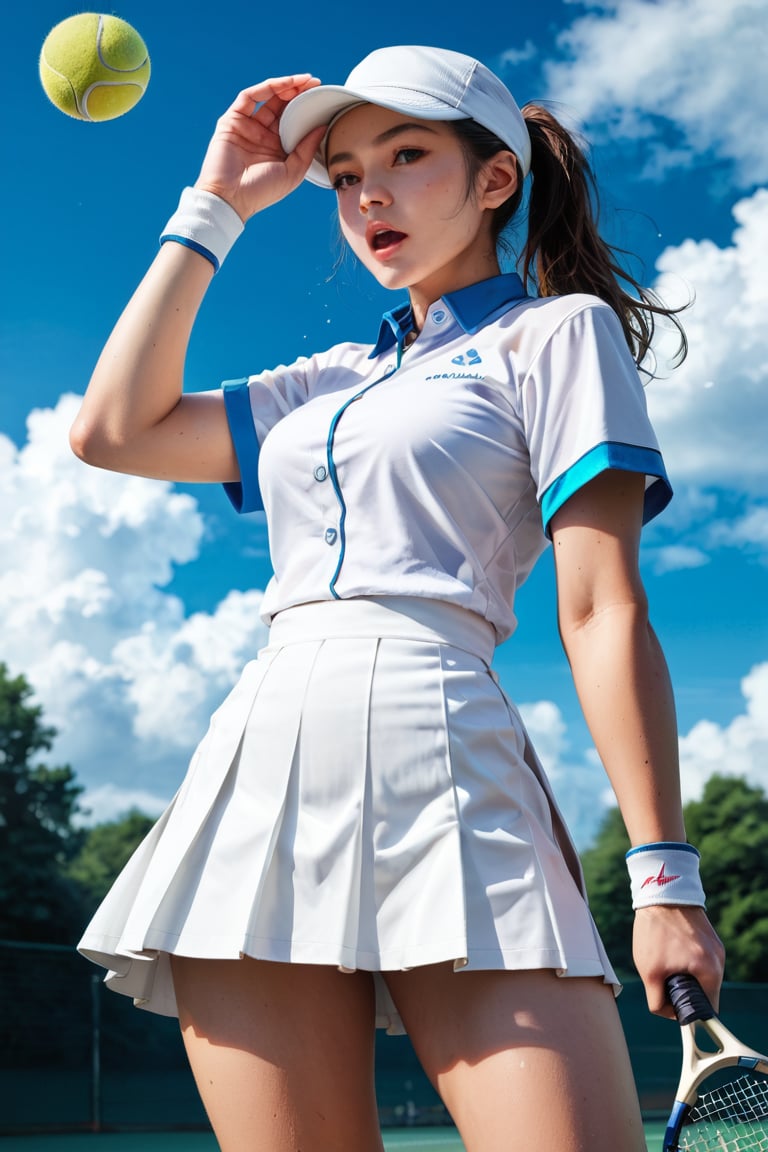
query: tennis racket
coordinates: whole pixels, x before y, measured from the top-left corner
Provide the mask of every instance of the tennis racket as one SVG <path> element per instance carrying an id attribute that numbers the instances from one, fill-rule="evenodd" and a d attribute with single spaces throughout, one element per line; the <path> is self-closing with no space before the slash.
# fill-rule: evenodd
<path id="1" fill-rule="evenodd" d="M 674 1105 L 662 1144 L 665 1152 L 768 1152 L 768 1057 L 745 1046 L 722 1024 L 697 981 L 691 975 L 679 974 L 667 980 L 667 990 L 681 1028 L 683 1048 L 682 1071 Z"/>

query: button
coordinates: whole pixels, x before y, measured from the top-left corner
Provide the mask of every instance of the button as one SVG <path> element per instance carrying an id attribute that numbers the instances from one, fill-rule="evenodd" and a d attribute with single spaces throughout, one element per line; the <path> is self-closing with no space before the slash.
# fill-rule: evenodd
<path id="1" fill-rule="evenodd" d="M 320 482 L 324 481 L 327 477 L 328 473 L 327 468 L 323 465 L 318 465 L 313 472 L 314 477 L 316 481 Z"/>
<path id="2" fill-rule="evenodd" d="M 333 528 L 327 528 L 324 535 L 325 542 L 329 545 L 333 545 L 336 541 L 338 534 L 337 530 Z"/>
<path id="3" fill-rule="evenodd" d="M 446 313 L 443 309 L 438 309 L 432 312 L 432 319 L 434 323 L 439 324 L 443 323 L 446 318 Z"/>

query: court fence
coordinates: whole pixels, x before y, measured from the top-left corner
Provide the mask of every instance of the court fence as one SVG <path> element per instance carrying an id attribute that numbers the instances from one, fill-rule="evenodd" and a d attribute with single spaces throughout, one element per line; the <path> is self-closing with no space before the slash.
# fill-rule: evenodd
<path id="1" fill-rule="evenodd" d="M 209 1127 L 186 1061 L 177 1021 L 134 1009 L 129 1001 L 104 989 L 102 973 L 67 947 L 0 940 L 0 1135 L 63 1131 L 195 1130 Z M 679 1032 L 671 1023 L 649 1015 L 640 983 L 627 983 L 618 1003 L 630 1047 L 641 1102 L 646 1116 L 665 1115 L 672 1101 L 680 1064 Z M 378 1033 L 376 1041 L 376 1085 L 381 1122 L 384 1127 L 451 1124 L 450 1118 L 420 1067 L 407 1037 L 391 1037 Z M 723 992 L 722 1011 L 727 1024 L 749 1044 L 764 1047 L 768 1014 L 768 985 L 729 984 Z"/>

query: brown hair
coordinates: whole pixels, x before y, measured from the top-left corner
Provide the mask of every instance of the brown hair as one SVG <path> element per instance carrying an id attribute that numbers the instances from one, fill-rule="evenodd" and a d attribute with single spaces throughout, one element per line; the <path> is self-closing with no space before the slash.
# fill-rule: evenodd
<path id="1" fill-rule="evenodd" d="M 580 292 L 595 295 L 610 305 L 618 316 L 628 345 L 638 365 L 650 349 L 657 314 L 669 318 L 680 333 L 678 363 L 687 354 L 687 341 L 676 309 L 666 308 L 654 293 L 644 287 L 619 263 L 618 256 L 626 253 L 605 241 L 599 233 L 599 199 L 593 172 L 579 141 L 543 106 L 528 103 L 522 110 L 531 138 L 531 185 L 528 197 L 527 232 L 519 263 L 524 285 L 534 282 L 541 297 Z M 463 148 L 471 185 L 483 164 L 500 150 L 510 150 L 499 138 L 470 119 L 450 122 Z M 517 212 L 523 199 L 523 181 L 521 172 L 517 191 L 494 212 L 491 235 L 496 244 L 503 243 L 502 234 Z M 635 292 L 626 291 L 622 282 Z"/>

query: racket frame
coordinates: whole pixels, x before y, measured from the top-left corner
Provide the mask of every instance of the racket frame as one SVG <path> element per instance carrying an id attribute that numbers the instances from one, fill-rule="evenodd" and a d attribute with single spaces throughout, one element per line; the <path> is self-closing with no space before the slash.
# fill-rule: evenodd
<path id="1" fill-rule="evenodd" d="M 721 1021 L 695 978 L 688 974 L 680 974 L 667 980 L 667 990 L 680 1024 L 683 1052 L 681 1073 L 674 1104 L 664 1136 L 663 1152 L 676 1152 L 686 1117 L 699 1098 L 698 1086 L 714 1072 L 730 1067 L 740 1067 L 768 1075 L 768 1057 L 743 1044 Z M 696 1033 L 701 1028 L 717 1048 L 712 1052 L 702 1049 L 697 1042 Z"/>

